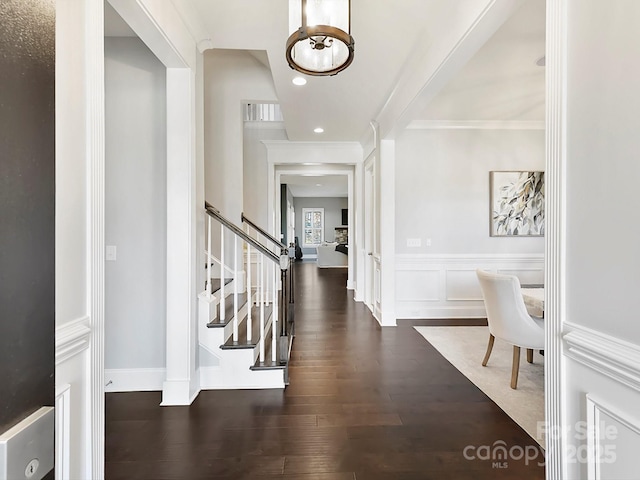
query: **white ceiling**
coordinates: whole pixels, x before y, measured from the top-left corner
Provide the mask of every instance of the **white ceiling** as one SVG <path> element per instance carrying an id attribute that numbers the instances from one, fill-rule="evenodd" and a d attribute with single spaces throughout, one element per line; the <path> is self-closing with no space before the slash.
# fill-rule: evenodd
<path id="1" fill-rule="evenodd" d="M 352 33 L 356 42 L 354 63 L 334 77 L 307 77 L 308 84 L 299 88 L 290 82 L 298 74 L 289 68 L 284 57 L 285 43 L 290 33 L 288 23 L 288 0 L 173 0 L 191 8 L 214 48 L 243 50 L 250 52 L 265 52 L 283 114 L 288 138 L 293 141 L 361 141 L 370 128 L 370 122 L 378 117 L 390 100 L 403 94 L 407 72 L 415 71 L 417 62 L 439 46 L 438 41 L 461 18 L 473 18 L 487 11 L 480 8 L 493 3 L 485 0 L 352 0 Z M 544 117 L 544 68 L 535 66 L 535 61 L 544 54 L 545 28 L 545 0 L 509 0 L 510 4 L 523 4 L 483 46 L 476 45 L 477 52 L 446 84 L 431 91 L 419 91 L 428 101 L 413 100 L 419 109 L 412 110 L 410 121 L 542 121 Z M 131 36 L 131 29 L 108 7 L 105 12 L 105 35 Z M 326 131 L 320 135 L 312 132 L 318 125 Z"/>
<path id="2" fill-rule="evenodd" d="M 280 180 L 282 184 L 286 184 L 294 197 L 348 197 L 348 180 L 346 175 L 302 175 L 281 175 Z"/>
<path id="3" fill-rule="evenodd" d="M 441 17 L 452 13 L 456 7 L 474 0 L 352 0 L 352 34 L 355 39 L 355 60 L 346 70 L 333 77 L 307 77 L 308 83 L 302 87 L 292 85 L 291 80 L 298 74 L 287 65 L 284 53 L 289 32 L 288 0 L 190 0 L 197 10 L 215 48 L 257 50 L 266 50 L 276 91 L 283 111 L 288 138 L 294 141 L 313 141 L 319 138 L 312 130 L 319 125 L 325 129 L 322 139 L 333 141 L 359 141 L 392 92 L 399 72 L 408 60 L 414 44 L 428 41 L 429 33 Z"/>
<path id="4" fill-rule="evenodd" d="M 545 103 L 545 68 L 537 66 L 536 61 L 545 54 L 545 1 L 536 0 L 527 2 L 487 41 L 475 55 L 430 103 L 417 120 L 469 121 L 506 121 L 510 120 L 527 121 L 544 121 Z"/>

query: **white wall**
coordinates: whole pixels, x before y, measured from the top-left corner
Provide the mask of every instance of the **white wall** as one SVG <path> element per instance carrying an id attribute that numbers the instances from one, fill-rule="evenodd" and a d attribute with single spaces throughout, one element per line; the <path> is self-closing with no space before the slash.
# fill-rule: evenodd
<path id="1" fill-rule="evenodd" d="M 238 223 L 243 207 L 243 132 L 242 103 L 276 102 L 277 98 L 269 69 L 247 52 L 215 49 L 204 52 L 204 81 L 205 191 L 206 200 L 220 210 L 222 214 Z"/>
<path id="2" fill-rule="evenodd" d="M 134 369 L 165 368 L 166 296 L 166 68 L 138 38 L 105 38 L 105 87 L 106 109 L 105 134 L 106 165 L 105 192 L 105 244 L 117 247 L 117 260 L 105 263 L 105 355 L 106 381 L 113 380 L 108 390 L 127 390 L 127 385 L 119 385 L 119 378 L 111 375 L 113 369 Z"/>
<path id="3" fill-rule="evenodd" d="M 566 418 L 563 423 L 574 427 L 578 421 L 589 421 L 597 435 L 600 421 L 607 427 L 615 427 L 615 435 L 604 440 L 616 453 L 616 460 L 597 465 L 599 475 L 590 478 L 637 479 L 637 453 L 640 449 L 640 381 L 640 328 L 638 324 L 637 297 L 640 286 L 638 246 L 640 242 L 637 190 L 640 168 L 638 160 L 640 120 L 639 68 L 640 48 L 636 33 L 640 18 L 640 4 L 632 0 L 609 2 L 590 0 L 564 0 L 551 3 L 568 7 L 569 14 L 562 19 L 561 32 L 567 35 L 566 68 L 566 109 L 567 131 L 562 138 L 567 148 L 563 157 L 566 181 L 564 248 L 565 292 L 561 321 L 566 347 L 564 390 Z M 588 468 L 597 469 L 595 460 L 571 462 L 571 452 L 586 447 L 586 441 L 569 432 L 563 439 L 570 446 L 564 450 L 569 478 L 586 478 Z M 594 399 L 599 417 L 590 418 L 588 398 Z"/>
<path id="4" fill-rule="evenodd" d="M 516 238 L 494 237 L 489 236 L 489 172 L 493 170 L 545 170 L 544 130 L 474 129 L 408 129 L 397 137 L 395 162 L 396 194 L 395 198 L 396 314 L 398 318 L 416 318 L 473 317 L 484 316 L 482 297 L 475 276 L 475 268 L 482 268 L 518 275 L 523 283 L 543 283 L 544 237 Z M 407 247 L 407 239 L 420 239 L 421 247 Z"/>
<path id="5" fill-rule="evenodd" d="M 267 180 L 268 172 L 267 150 L 262 140 L 286 140 L 286 133 L 281 122 L 246 122 L 244 127 L 243 150 L 243 189 L 244 195 L 243 210 L 247 217 L 266 230 L 269 224 L 269 213 L 272 213 L 268 196 L 268 184 Z"/>
<path id="6" fill-rule="evenodd" d="M 426 130 L 406 130 L 396 140 L 396 252 L 416 254 L 495 253 L 542 253 L 544 249 L 544 238 L 502 238 L 489 236 L 489 172 L 493 170 L 545 170 L 544 130 Z M 423 247 L 417 248 L 407 247 L 407 238 L 421 238 Z M 430 237 L 431 247 L 425 244 Z"/>
<path id="7" fill-rule="evenodd" d="M 303 245 L 303 228 L 302 209 L 315 207 L 324 208 L 324 240 L 330 242 L 335 241 L 335 227 L 342 226 L 342 221 L 341 210 L 348 208 L 348 197 L 294 197 L 295 219 L 295 231 L 304 255 L 316 255 L 316 248 L 305 248 Z"/>

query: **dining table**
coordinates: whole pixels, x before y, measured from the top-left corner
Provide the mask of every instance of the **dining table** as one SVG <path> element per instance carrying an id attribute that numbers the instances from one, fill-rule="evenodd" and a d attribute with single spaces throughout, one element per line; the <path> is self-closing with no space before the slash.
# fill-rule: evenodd
<path id="1" fill-rule="evenodd" d="M 522 287 L 521 292 L 525 305 L 530 314 L 539 317 L 544 317 L 544 287 Z"/>

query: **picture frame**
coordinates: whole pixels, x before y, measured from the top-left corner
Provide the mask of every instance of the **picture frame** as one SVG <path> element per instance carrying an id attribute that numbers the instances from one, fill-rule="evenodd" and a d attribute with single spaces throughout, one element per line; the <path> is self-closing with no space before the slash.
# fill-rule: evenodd
<path id="1" fill-rule="evenodd" d="M 544 196 L 544 171 L 490 171 L 490 237 L 537 237 L 544 236 L 545 225 Z"/>

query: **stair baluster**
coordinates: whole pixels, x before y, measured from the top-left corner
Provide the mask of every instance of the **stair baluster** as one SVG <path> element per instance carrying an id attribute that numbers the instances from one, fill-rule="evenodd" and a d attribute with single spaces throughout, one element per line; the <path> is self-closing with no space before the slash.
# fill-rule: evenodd
<path id="1" fill-rule="evenodd" d="M 221 250 L 220 257 L 220 278 L 221 282 L 220 289 L 220 295 L 221 295 L 219 304 L 220 310 L 219 318 L 222 324 L 226 319 L 226 312 L 225 277 L 225 232 L 224 225 L 221 224 L 220 233 L 220 246 Z"/>
<path id="2" fill-rule="evenodd" d="M 238 342 L 238 329 L 239 325 L 238 312 L 238 277 L 238 237 L 234 235 L 234 291 L 233 293 L 234 311 L 233 338 L 234 342 Z"/>
<path id="3" fill-rule="evenodd" d="M 260 345 L 259 358 L 261 363 L 264 363 L 265 357 L 265 336 L 265 313 L 264 309 L 265 305 L 265 289 L 264 266 L 263 258 L 261 255 L 259 262 L 259 268 L 260 286 L 261 284 L 260 293 Z"/>
<path id="4" fill-rule="evenodd" d="M 206 282 L 205 289 L 206 287 L 207 296 L 210 300 L 212 293 L 212 286 L 211 282 L 212 272 L 211 239 L 212 218 L 207 215 L 208 223 L 207 227 L 208 231 L 207 259 L 206 272 Z"/>
<path id="5" fill-rule="evenodd" d="M 276 364 L 275 363 L 277 359 L 277 331 L 278 305 L 277 299 L 278 297 L 278 290 L 277 286 L 278 274 L 278 269 L 275 264 L 272 266 L 273 270 L 273 301 L 271 333 L 272 341 L 271 346 L 272 344 L 271 353 L 272 359 L 272 363 Z"/>
<path id="6" fill-rule="evenodd" d="M 247 342 L 251 342 L 252 338 L 252 315 L 253 299 L 251 283 L 251 247 L 249 243 L 246 243 L 247 248 L 246 261 L 246 286 L 248 307 L 247 320 Z"/>

